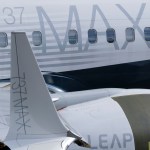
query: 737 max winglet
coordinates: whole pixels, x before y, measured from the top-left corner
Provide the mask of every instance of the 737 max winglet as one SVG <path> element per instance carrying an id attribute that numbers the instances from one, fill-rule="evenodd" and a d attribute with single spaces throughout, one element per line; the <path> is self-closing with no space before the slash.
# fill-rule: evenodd
<path id="1" fill-rule="evenodd" d="M 82 141 L 80 136 L 74 135 L 72 132 L 72 137 L 67 137 L 68 133 L 71 133 L 70 129 L 66 128 L 58 116 L 55 108 L 44 81 L 28 41 L 25 33 L 12 33 L 12 37 L 11 42 L 12 40 L 11 61 L 11 77 L 10 110 L 10 126 L 8 134 L 4 142 L 12 149 L 19 147 L 26 146 L 31 149 L 29 145 L 32 145 L 34 148 L 33 144 L 39 142 L 48 141 L 44 144 L 51 146 L 56 147 L 60 149 L 65 149 L 61 145 L 61 143 L 65 142 L 64 147 L 70 144 L 75 141 L 80 141 L 76 143 L 80 143 L 85 146 L 86 142 Z"/>

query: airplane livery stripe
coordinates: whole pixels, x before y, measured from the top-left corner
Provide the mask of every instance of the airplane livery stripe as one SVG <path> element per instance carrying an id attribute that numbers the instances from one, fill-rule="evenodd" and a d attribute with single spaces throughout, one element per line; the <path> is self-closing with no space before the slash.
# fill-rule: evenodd
<path id="1" fill-rule="evenodd" d="M 128 120 L 131 126 L 133 132 L 135 143 L 135 149 L 138 150 L 148 150 L 148 144 L 150 140 L 150 120 L 146 118 L 150 118 L 150 95 L 146 94 L 142 94 L 140 95 L 130 95 L 126 96 L 114 97 L 113 99 L 118 102 L 118 103 L 122 108 L 125 113 Z"/>

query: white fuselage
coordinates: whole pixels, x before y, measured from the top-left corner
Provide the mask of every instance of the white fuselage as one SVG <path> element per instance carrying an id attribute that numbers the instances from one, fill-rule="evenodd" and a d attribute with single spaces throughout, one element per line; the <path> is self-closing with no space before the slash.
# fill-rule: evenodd
<path id="1" fill-rule="evenodd" d="M 41 70 L 58 72 L 91 68 L 120 64 L 141 61 L 150 59 L 150 41 L 145 41 L 144 32 L 144 28 L 149 27 L 150 21 L 149 13 L 150 7 L 150 2 L 145 0 L 133 1 L 129 1 L 117 0 L 113 1 L 105 0 L 81 0 L 83 1 L 77 0 L 51 1 L 47 0 L 43 1 L 42 0 L 24 1 L 14 0 L 16 1 L 5 0 L 0 9 L 0 16 L 1 14 L 0 23 L 0 32 L 6 32 L 8 39 L 8 46 L 0 49 L 0 73 L 1 77 L 5 76 L 9 76 L 10 68 L 10 33 L 13 31 L 24 31 L 27 35 L 38 62 L 40 66 Z M 106 32 L 107 28 L 114 28 L 116 35 L 116 41 L 113 43 L 107 43 Z M 32 35 L 33 31 L 40 31 L 42 34 L 42 44 L 38 46 L 34 46 Z M 72 29 L 78 32 L 78 42 L 75 44 L 69 44 L 68 35 L 68 31 Z M 97 32 L 97 42 L 91 45 L 88 41 L 88 29 L 95 29 Z M 125 30 L 130 27 L 135 30 L 135 40 L 131 42 L 127 42 L 126 39 Z"/>

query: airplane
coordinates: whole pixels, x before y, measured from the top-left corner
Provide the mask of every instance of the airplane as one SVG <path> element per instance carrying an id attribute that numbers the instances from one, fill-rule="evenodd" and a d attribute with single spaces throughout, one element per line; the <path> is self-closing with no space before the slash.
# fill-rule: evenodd
<path id="1" fill-rule="evenodd" d="M 87 89 L 102 88 L 150 88 L 149 82 L 150 80 L 150 73 L 148 68 L 150 67 L 150 33 L 149 18 L 150 2 L 147 0 L 130 1 L 116 0 L 111 1 L 109 0 L 65 0 L 61 1 L 57 0 L 53 1 L 49 0 L 41 1 L 43 0 L 22 1 L 16 0 L 12 2 L 11 0 L 3 0 L 3 5 L 1 6 L 0 13 L 1 16 L 0 21 L 0 75 L 2 79 L 10 76 L 10 44 L 11 46 L 10 33 L 13 31 L 25 31 L 39 65 L 41 71 L 51 71 L 50 77 L 45 75 L 47 83 L 56 85 L 55 80 L 51 80 L 51 76 L 57 76 L 63 81 L 67 78 L 70 82 L 74 81 L 79 87 L 78 81 L 86 85 Z"/>
<path id="2" fill-rule="evenodd" d="M 12 35 L 11 64 L 11 78 L 10 101 L 10 122 L 8 134 L 6 136 L 3 140 L 4 148 L 6 147 L 12 150 L 42 150 L 46 148 L 54 150 L 79 150 L 94 149 L 101 150 L 105 149 L 110 150 L 145 150 L 150 149 L 150 121 L 149 117 L 150 111 L 149 107 L 150 101 L 150 90 L 125 90 L 115 95 L 89 101 L 80 102 L 78 103 L 63 107 L 57 112 L 52 100 L 51 95 L 48 90 L 33 53 L 25 33 L 13 33 Z"/>

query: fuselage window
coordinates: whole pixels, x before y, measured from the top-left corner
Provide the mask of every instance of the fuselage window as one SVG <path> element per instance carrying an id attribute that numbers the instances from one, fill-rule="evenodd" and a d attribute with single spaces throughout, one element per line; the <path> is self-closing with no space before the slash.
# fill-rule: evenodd
<path id="1" fill-rule="evenodd" d="M 135 30 L 132 28 L 126 28 L 126 41 L 131 42 L 133 42 L 135 39 Z"/>
<path id="2" fill-rule="evenodd" d="M 0 47 L 7 47 L 8 45 L 8 38 L 6 33 L 4 32 L 0 32 Z"/>
<path id="3" fill-rule="evenodd" d="M 39 31 L 34 31 L 32 34 L 32 39 L 34 47 L 35 46 L 40 46 L 42 43 L 42 33 Z"/>
<path id="4" fill-rule="evenodd" d="M 88 39 L 89 43 L 93 44 L 97 42 L 97 31 L 94 29 L 89 29 L 88 32 Z"/>
<path id="5" fill-rule="evenodd" d="M 76 30 L 69 30 L 68 35 L 69 43 L 72 44 L 77 44 L 78 40 L 78 34 Z"/>
<path id="6" fill-rule="evenodd" d="M 150 27 L 145 27 L 144 29 L 144 33 L 145 39 L 146 41 L 150 41 Z"/>
<path id="7" fill-rule="evenodd" d="M 116 41 L 116 34 L 114 29 L 112 28 L 108 28 L 106 31 L 107 42 L 110 43 L 112 43 Z"/>

